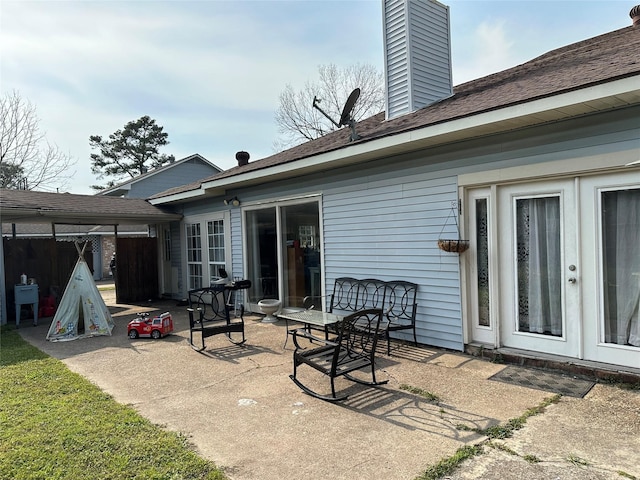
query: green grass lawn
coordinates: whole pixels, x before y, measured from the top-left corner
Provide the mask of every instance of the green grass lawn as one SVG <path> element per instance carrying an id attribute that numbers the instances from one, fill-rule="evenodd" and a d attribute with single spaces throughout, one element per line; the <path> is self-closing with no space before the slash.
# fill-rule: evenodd
<path id="1" fill-rule="evenodd" d="M 72 372 L 60 361 L 48 356 L 23 340 L 15 330 L 4 326 L 0 332 L 0 480 L 39 479 L 92 479 L 195 479 L 222 480 L 226 478 L 214 464 L 201 458 L 190 448 L 186 438 L 158 427 L 142 417 L 132 408 L 119 404 L 83 377 Z"/>

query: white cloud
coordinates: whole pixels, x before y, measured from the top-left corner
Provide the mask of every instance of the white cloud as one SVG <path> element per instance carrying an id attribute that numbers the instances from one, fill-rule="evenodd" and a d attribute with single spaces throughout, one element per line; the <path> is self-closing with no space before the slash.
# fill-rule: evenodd
<path id="1" fill-rule="evenodd" d="M 454 84 L 458 84 L 509 68 L 515 65 L 516 61 L 513 52 L 514 42 L 510 39 L 505 27 L 506 22 L 502 20 L 482 21 L 473 32 L 470 43 L 466 44 L 464 51 L 457 59 L 453 70 Z"/>

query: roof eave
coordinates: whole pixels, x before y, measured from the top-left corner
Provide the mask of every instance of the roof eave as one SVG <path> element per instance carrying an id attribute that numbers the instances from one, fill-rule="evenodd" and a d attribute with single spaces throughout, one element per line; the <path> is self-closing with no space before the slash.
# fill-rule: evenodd
<path id="1" fill-rule="evenodd" d="M 176 194 L 172 194 L 162 197 L 157 198 L 153 198 L 146 200 L 152 205 L 156 205 L 167 204 L 186 201 L 196 199 L 207 195 L 207 192 L 203 188 L 203 183 L 199 187 L 199 188 L 182 192 Z"/>
<path id="2" fill-rule="evenodd" d="M 123 185 L 109 189 L 104 190 L 100 192 L 99 191 L 99 195 L 110 196 L 120 196 L 124 195 L 129 191 L 131 190 L 131 184 L 135 182 L 130 182 L 125 185 Z"/>

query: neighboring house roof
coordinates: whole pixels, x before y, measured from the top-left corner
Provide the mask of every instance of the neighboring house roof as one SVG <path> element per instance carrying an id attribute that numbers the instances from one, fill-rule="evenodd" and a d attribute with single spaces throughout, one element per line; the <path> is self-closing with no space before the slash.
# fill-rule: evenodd
<path id="1" fill-rule="evenodd" d="M 2 223 L 51 223 L 89 225 L 152 224 L 179 220 L 181 215 L 167 212 L 143 199 L 61 193 L 54 193 L 34 191 L 0 189 L 0 212 Z"/>
<path id="2" fill-rule="evenodd" d="M 198 162 L 209 167 L 217 172 L 221 172 L 223 170 L 202 156 L 196 153 L 182 159 L 171 162 L 130 179 L 117 184 L 112 187 L 103 190 L 97 193 L 97 195 L 120 196 L 126 196 L 127 192 L 131 189 L 132 185 L 141 182 L 147 182 L 154 176 L 167 171 L 167 170 L 175 168 L 186 163 L 194 162 Z"/>
<path id="3" fill-rule="evenodd" d="M 354 142 L 349 141 L 350 129 L 342 129 L 269 157 L 227 170 L 207 178 L 153 195 L 149 200 L 154 204 L 182 201 L 208 193 L 221 194 L 235 185 L 263 182 L 271 175 L 295 175 L 347 164 L 365 161 L 385 155 L 391 156 L 445 143 L 556 121 L 566 118 L 640 103 L 640 65 L 634 52 L 640 51 L 640 27 L 627 27 L 551 51 L 523 64 L 455 87 L 453 96 L 411 113 L 386 121 L 384 112 L 357 123 L 356 130 L 361 139 Z"/>

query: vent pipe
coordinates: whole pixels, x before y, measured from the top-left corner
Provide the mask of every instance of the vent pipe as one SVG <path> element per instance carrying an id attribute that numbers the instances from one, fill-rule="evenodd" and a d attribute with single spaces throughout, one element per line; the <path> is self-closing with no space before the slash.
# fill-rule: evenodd
<path id="1" fill-rule="evenodd" d="M 386 94 L 386 118 L 388 119 L 416 111 L 437 101 L 450 97 L 453 93 L 451 63 L 449 7 L 434 0 L 382 0 L 383 8 L 383 28 Z"/>
<path id="2" fill-rule="evenodd" d="M 640 5 L 636 5 L 636 6 L 632 8 L 629 14 L 632 20 L 632 23 L 634 27 L 636 27 L 640 26 Z"/>
<path id="3" fill-rule="evenodd" d="M 244 151 L 238 151 L 235 156 L 238 163 L 238 166 L 243 166 L 248 164 L 250 156 L 248 152 Z"/>

